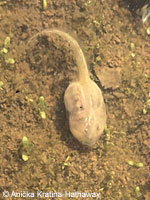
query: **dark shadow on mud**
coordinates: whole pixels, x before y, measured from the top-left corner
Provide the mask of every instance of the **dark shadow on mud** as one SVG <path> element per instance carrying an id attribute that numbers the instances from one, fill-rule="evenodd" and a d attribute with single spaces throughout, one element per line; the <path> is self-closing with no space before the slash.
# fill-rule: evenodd
<path id="1" fill-rule="evenodd" d="M 128 9 L 130 9 L 128 10 L 132 13 L 133 17 L 136 17 L 137 15 L 137 11 L 142 8 L 145 4 L 150 3 L 149 0 L 120 0 L 119 5 L 120 7 L 124 7 Z"/>
<path id="2" fill-rule="evenodd" d="M 138 35 L 142 34 L 139 31 L 140 27 L 143 27 L 144 29 L 144 24 L 142 22 L 142 16 L 144 15 L 143 12 L 143 6 L 148 5 L 146 4 L 150 5 L 150 1 L 148 0 L 120 0 L 119 2 L 119 6 L 120 8 L 124 8 L 128 10 L 129 10 L 130 14 L 131 12 L 131 17 L 127 15 L 127 16 L 124 17 L 129 18 L 129 20 L 132 24 L 135 30 L 137 35 Z M 147 11 L 145 8 L 145 15 Z"/>

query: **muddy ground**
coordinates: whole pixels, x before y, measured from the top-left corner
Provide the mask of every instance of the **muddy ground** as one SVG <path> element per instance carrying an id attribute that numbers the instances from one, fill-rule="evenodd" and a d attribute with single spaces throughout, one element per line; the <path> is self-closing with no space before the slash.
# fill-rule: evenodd
<path id="1" fill-rule="evenodd" d="M 132 13 L 127 4 L 130 1 L 120 0 L 91 0 L 47 0 L 47 8 L 43 9 L 41 0 L 18 0 L 14 1 L 8 0 L 0 2 L 0 47 L 1 51 L 0 60 L 0 184 L 0 199 L 24 199 L 36 199 L 40 196 L 40 199 L 93 199 L 84 195 L 90 194 L 97 195 L 97 199 L 106 200 L 150 200 L 150 65 L 150 35 L 146 33 L 147 28 L 143 26 L 139 17 Z M 64 30 L 76 38 L 83 49 L 91 73 L 91 77 L 102 90 L 107 109 L 107 128 L 99 140 L 91 149 L 80 144 L 72 135 L 69 130 L 63 99 L 64 92 L 70 81 L 77 77 L 77 67 L 73 53 L 68 43 L 59 37 L 53 36 L 42 36 L 27 43 L 32 36 L 38 32 L 53 27 Z M 29 142 L 23 145 L 22 140 L 26 136 Z M 45 196 L 37 195 L 37 191 L 45 192 Z M 44 97 L 44 101 L 40 101 L 40 97 Z M 44 120 L 42 113 L 46 115 Z"/>

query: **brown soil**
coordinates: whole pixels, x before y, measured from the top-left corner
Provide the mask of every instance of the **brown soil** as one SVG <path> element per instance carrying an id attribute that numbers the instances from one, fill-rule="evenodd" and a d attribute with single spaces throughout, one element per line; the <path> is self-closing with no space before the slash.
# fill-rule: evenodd
<path id="1" fill-rule="evenodd" d="M 24 191 L 25 199 L 37 199 L 37 191 L 41 191 L 54 196 L 60 195 L 60 197 L 41 196 L 41 199 L 92 199 L 92 197 L 83 197 L 89 193 L 101 194 L 97 199 L 106 200 L 150 200 L 150 73 L 149 65 L 150 61 L 150 37 L 141 23 L 140 18 L 135 18 L 125 5 L 125 1 L 121 0 L 94 1 L 80 0 L 47 0 L 47 9 L 43 10 L 41 0 L 9 1 L 1 1 L 0 10 L 0 48 L 3 49 L 5 38 L 10 36 L 10 44 L 7 48 L 9 53 L 0 55 L 0 80 L 3 84 L 0 89 L 0 194 L 0 199 L 24 199 L 19 196 Z M 68 121 L 66 117 L 63 99 L 64 92 L 70 81 L 76 79 L 77 73 L 75 59 L 68 43 L 59 37 L 53 36 L 42 36 L 34 39 L 27 45 L 28 40 L 39 31 L 54 27 L 59 28 L 68 32 L 74 37 L 78 39 L 84 51 L 91 73 L 91 77 L 102 89 L 107 109 L 107 129 L 95 146 L 90 149 L 80 144 L 69 132 Z M 32 152 L 28 152 L 29 160 L 23 161 L 22 155 L 26 149 L 23 148 L 22 139 L 25 135 L 34 146 Z M 38 103 L 40 95 L 44 97 L 46 105 L 43 109 Z M 40 109 L 46 113 L 46 119 L 42 119 L 40 115 Z M 7 62 L 9 58 L 13 58 L 16 62 L 12 64 Z M 26 192 L 31 192 L 35 197 L 29 197 Z M 78 198 L 72 196 L 78 191 Z M 65 195 L 65 190 L 68 194 L 62 198 L 60 194 Z M 130 47 L 133 42 L 136 49 Z M 143 166 L 135 167 L 136 163 Z"/>

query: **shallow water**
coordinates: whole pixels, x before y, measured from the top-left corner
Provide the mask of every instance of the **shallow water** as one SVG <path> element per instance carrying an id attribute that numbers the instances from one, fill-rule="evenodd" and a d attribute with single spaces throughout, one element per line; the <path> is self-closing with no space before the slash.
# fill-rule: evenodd
<path id="1" fill-rule="evenodd" d="M 0 90 L 0 131 L 0 149 L 1 164 L 0 188 L 1 194 L 5 189 L 11 195 L 13 191 L 17 192 L 26 191 L 34 193 L 36 199 L 37 191 L 60 193 L 70 192 L 69 200 L 72 192 L 75 196 L 75 192 L 100 194 L 100 199 L 105 200 L 115 199 L 119 200 L 150 199 L 149 167 L 150 141 L 150 90 L 150 70 L 149 66 L 150 36 L 146 33 L 146 29 L 143 25 L 141 18 L 134 16 L 127 5 L 127 1 L 118 0 L 98 1 L 63 1 L 47 1 L 47 9 L 43 10 L 40 1 L 18 1 L 13 2 L 9 1 L 0 6 L 0 48 L 3 49 L 5 38 L 10 36 L 10 44 L 7 48 L 8 52 L 0 56 L 0 81 L 4 82 Z M 88 63 L 92 78 L 102 90 L 107 110 L 107 127 L 103 135 L 93 148 L 87 148 L 74 139 L 69 130 L 67 117 L 65 111 L 63 99 L 64 92 L 71 80 L 75 80 L 77 76 L 77 70 L 74 55 L 68 43 L 57 36 L 36 38 L 27 48 L 27 42 L 33 35 L 42 30 L 50 27 L 56 27 L 66 31 L 76 38 L 83 49 Z M 33 151 L 29 153 L 22 146 L 22 139 L 25 135 L 34 146 Z M 39 107 L 39 99 L 43 95 L 46 107 Z M 27 153 L 30 158 L 26 162 L 22 160 L 22 153 Z M 40 115 L 41 108 L 46 113 L 46 119 L 42 119 Z M 14 58 L 15 64 L 8 63 L 9 58 Z M 143 163 L 143 167 L 137 167 L 136 163 Z M 77 199 L 84 199 L 79 195 Z M 58 199 L 64 199 L 63 195 Z M 32 198 L 27 195 L 26 199 Z M 103 73 L 105 68 L 107 72 Z"/>

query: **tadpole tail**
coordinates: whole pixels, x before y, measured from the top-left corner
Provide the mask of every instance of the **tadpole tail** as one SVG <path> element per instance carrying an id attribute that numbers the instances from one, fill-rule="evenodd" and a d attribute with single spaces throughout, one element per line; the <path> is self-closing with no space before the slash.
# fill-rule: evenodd
<path id="1" fill-rule="evenodd" d="M 79 78 L 80 83 L 83 84 L 89 81 L 90 78 L 89 73 L 88 67 L 86 62 L 85 57 L 81 48 L 76 40 L 67 33 L 58 29 L 54 29 L 56 28 L 52 29 L 47 29 L 40 32 L 36 34 L 32 37 L 31 37 L 27 43 L 27 45 L 35 38 L 40 35 L 47 34 L 45 35 L 50 34 L 56 34 L 63 38 L 64 39 L 66 39 L 70 44 L 73 50 L 75 57 L 78 68 Z"/>

